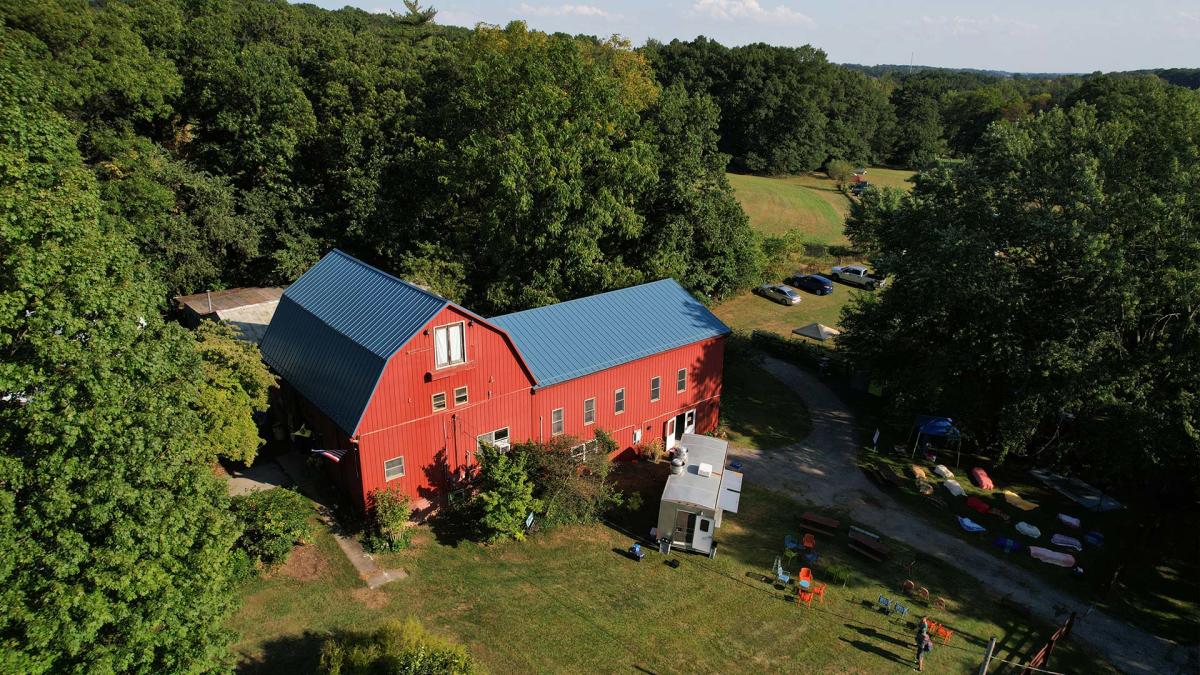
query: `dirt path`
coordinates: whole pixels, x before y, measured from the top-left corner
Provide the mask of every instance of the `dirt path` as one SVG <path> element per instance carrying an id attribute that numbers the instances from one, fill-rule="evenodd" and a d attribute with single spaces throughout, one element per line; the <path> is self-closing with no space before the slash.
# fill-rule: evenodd
<path id="1" fill-rule="evenodd" d="M 807 402 L 813 421 L 813 432 L 800 443 L 781 450 L 766 451 L 733 447 L 730 452 L 743 464 L 747 480 L 783 492 L 816 505 L 845 509 L 853 520 L 948 563 L 975 577 L 994 592 L 1010 594 L 1013 601 L 1031 607 L 1036 615 L 1048 621 L 1056 620 L 1055 606 L 1071 608 L 1082 618 L 1089 608 L 1078 599 L 1055 589 L 1052 585 L 929 526 L 870 483 L 856 465 L 858 447 L 853 416 L 837 395 L 814 375 L 769 356 L 761 356 L 762 367 L 796 391 Z M 1190 674 L 1188 649 L 1154 636 L 1096 609 L 1075 624 L 1071 637 L 1081 640 L 1126 673 Z"/>

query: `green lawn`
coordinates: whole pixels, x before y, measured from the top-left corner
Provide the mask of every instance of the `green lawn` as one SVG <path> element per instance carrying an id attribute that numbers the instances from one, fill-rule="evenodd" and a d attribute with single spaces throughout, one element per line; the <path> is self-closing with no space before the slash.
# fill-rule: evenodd
<path id="1" fill-rule="evenodd" d="M 799 229 L 808 235 L 814 243 L 846 243 L 843 233 L 844 213 L 836 208 L 834 202 L 820 192 L 779 179 L 746 175 L 727 174 L 739 200 L 750 219 L 751 227 L 766 234 L 778 235 L 793 229 Z M 846 200 L 843 196 L 837 195 L 839 199 Z"/>
<path id="2" fill-rule="evenodd" d="M 791 330 L 816 322 L 836 328 L 840 322 L 840 310 L 859 294 L 871 292 L 835 283 L 833 293 L 825 296 L 817 296 L 802 291 L 802 302 L 794 306 L 783 306 L 747 291 L 721 303 L 713 308 L 713 312 L 724 322 L 735 330 L 744 331 L 760 330 L 778 333 L 785 336 L 792 336 Z M 816 342 L 821 345 L 832 346 L 829 342 Z"/>
<path id="3" fill-rule="evenodd" d="M 903 503 L 934 526 L 1046 579 L 1080 598 L 1119 615 L 1153 633 L 1186 644 L 1194 644 L 1200 634 L 1200 560 L 1195 543 L 1197 514 L 1180 514 L 1161 527 L 1153 539 L 1139 546 L 1128 545 L 1142 540 L 1142 527 L 1135 512 L 1124 510 L 1095 514 L 1084 511 L 1078 505 L 1025 475 L 996 470 L 988 471 L 996 485 L 995 491 L 983 491 L 973 486 L 966 471 L 979 463 L 964 454 L 961 470 L 952 466 L 953 457 L 943 457 L 968 495 L 973 495 L 1009 514 L 1011 521 L 1006 524 L 989 515 L 981 515 L 963 506 L 964 499 L 953 499 L 924 462 L 917 462 L 926 468 L 937 494 L 950 503 L 950 510 L 943 509 L 916 491 L 908 459 L 867 453 L 862 461 L 890 464 L 907 478 L 897 493 Z M 1070 551 L 1085 570 L 1085 578 L 1076 578 L 1064 569 L 1039 562 L 1026 554 L 1006 554 L 990 545 L 996 536 L 1007 536 L 1027 545 L 1031 540 L 1015 532 L 1014 525 L 1023 520 L 1039 528 L 1042 534 L 1037 544 L 1058 551 L 1048 540 L 1056 532 L 1082 539 L 1088 530 L 1103 532 L 1107 543 L 1101 548 L 1087 546 L 1080 552 Z M 1022 511 L 1006 504 L 998 491 L 1009 488 L 1040 506 L 1033 511 Z M 988 528 L 987 534 L 968 535 L 957 524 L 956 515 L 965 515 Z M 1059 512 L 1082 518 L 1082 529 L 1072 531 L 1055 520 Z M 1126 564 L 1116 592 L 1106 592 L 1103 587 L 1119 564 Z"/>
<path id="4" fill-rule="evenodd" d="M 412 576 L 370 592 L 354 576 L 328 535 L 323 533 L 314 549 L 324 558 L 318 574 L 301 580 L 280 573 L 247 585 L 244 606 L 231 623 L 243 636 L 236 647 L 243 671 L 271 673 L 313 672 L 322 636 L 335 629 L 366 629 L 389 617 L 415 616 L 433 631 L 463 643 L 491 672 L 829 672 L 912 672 L 911 626 L 887 618 L 870 607 L 881 593 L 898 597 L 904 571 L 896 564 L 871 564 L 844 550 L 841 537 L 818 539 L 817 581 L 825 580 L 829 563 L 841 563 L 852 570 L 845 587 L 830 587 L 825 604 L 797 606 L 793 591 L 774 587 L 758 578 L 769 571 L 785 534 L 796 534 L 796 516 L 804 507 L 747 483 L 739 514 L 727 516 L 716 536 L 721 545 L 716 559 L 674 553 L 680 567 L 672 569 L 656 551 L 637 564 L 622 555 L 632 536 L 604 525 L 569 527 L 516 542 L 487 546 L 454 539 L 453 534 L 422 525 L 411 551 L 383 557 L 386 564 L 403 566 Z M 914 602 L 910 620 L 928 611 L 957 632 L 949 646 L 937 646 L 926 663 L 929 673 L 974 672 L 989 636 L 999 636 L 1001 658 L 1021 657 L 1039 645 L 1049 629 L 985 600 L 978 586 L 954 569 L 928 567 L 923 573 L 938 581 L 935 592 L 950 599 L 949 610 L 934 612 Z M 621 519 L 628 528 L 643 533 L 652 525 L 666 466 L 630 463 L 617 470 L 626 490 L 641 489 L 646 507 Z M 1065 672 L 1111 673 L 1068 641 L 1056 651 L 1052 666 Z"/>
<path id="5" fill-rule="evenodd" d="M 811 420 L 806 404 L 788 387 L 743 356 L 731 350 L 727 355 L 722 390 L 721 420 L 729 441 L 737 445 L 767 450 L 786 447 L 804 439 L 811 430 Z"/>

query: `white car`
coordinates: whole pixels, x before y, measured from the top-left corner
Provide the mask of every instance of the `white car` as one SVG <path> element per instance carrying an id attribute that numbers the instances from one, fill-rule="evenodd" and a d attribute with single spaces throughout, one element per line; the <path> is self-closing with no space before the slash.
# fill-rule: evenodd
<path id="1" fill-rule="evenodd" d="M 872 290 L 883 287 L 886 283 L 886 278 L 872 274 L 866 267 L 853 265 L 851 266 L 834 266 L 831 271 L 831 276 L 842 282 Z"/>
<path id="2" fill-rule="evenodd" d="M 791 306 L 801 303 L 801 297 L 798 291 L 794 288 L 787 285 L 780 284 L 778 285 L 765 285 L 757 287 L 754 292 L 757 294 L 785 305 Z"/>

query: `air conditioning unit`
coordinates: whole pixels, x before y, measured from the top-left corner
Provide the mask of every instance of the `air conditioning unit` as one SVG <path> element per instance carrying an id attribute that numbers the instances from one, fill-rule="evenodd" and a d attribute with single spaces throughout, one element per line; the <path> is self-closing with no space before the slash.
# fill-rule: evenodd
<path id="1" fill-rule="evenodd" d="M 708 463 L 699 463 L 697 470 L 698 475 L 703 477 L 707 477 L 711 476 L 712 472 L 712 465 Z"/>

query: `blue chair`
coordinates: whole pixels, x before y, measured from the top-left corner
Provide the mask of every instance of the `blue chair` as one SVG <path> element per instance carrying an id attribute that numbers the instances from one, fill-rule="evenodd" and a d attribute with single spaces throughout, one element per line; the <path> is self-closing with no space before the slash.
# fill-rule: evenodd
<path id="1" fill-rule="evenodd" d="M 891 610 L 892 605 L 891 601 L 887 598 L 882 595 L 878 598 L 877 602 L 880 608 L 885 614 L 889 614 Z"/>
<path id="2" fill-rule="evenodd" d="M 784 545 L 787 550 L 795 551 L 799 549 L 799 543 L 793 535 L 789 534 L 784 537 Z"/>
<path id="3" fill-rule="evenodd" d="M 893 614 L 892 612 L 892 618 L 898 617 L 902 619 L 908 614 L 909 609 L 905 605 L 895 602 L 892 605 Z"/>

